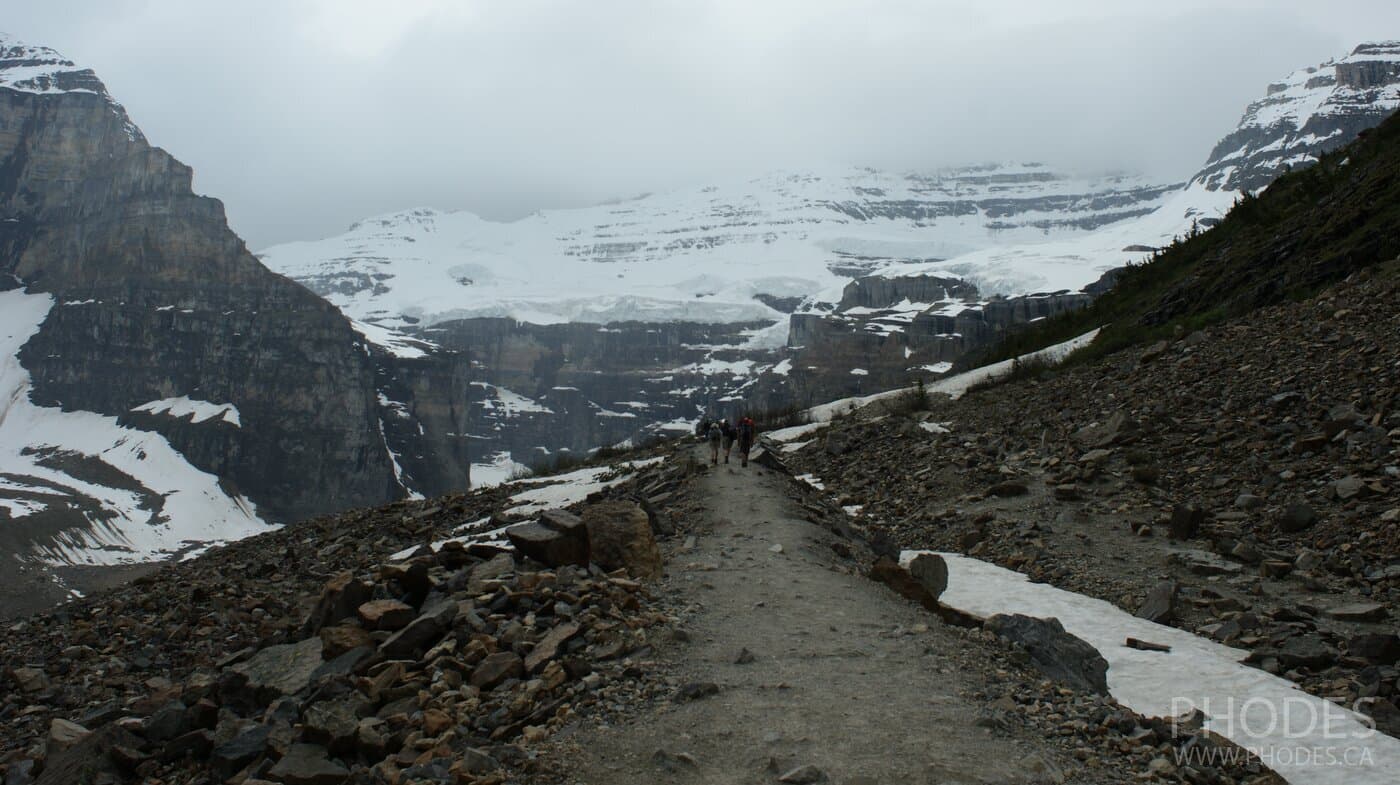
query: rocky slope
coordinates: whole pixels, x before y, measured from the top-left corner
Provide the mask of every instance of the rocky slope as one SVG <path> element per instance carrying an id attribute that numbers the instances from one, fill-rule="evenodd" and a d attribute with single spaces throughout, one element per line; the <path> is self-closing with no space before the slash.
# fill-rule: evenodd
<path id="1" fill-rule="evenodd" d="M 1400 598 L 1400 349 L 1400 262 L 1363 271 L 1308 301 L 1258 310 L 1245 318 L 1059 371 L 970 393 L 954 402 L 935 397 L 925 410 L 911 399 L 895 400 L 893 416 L 873 407 L 805 436 L 783 458 L 798 471 L 806 472 L 861 521 L 903 546 L 968 553 L 1025 572 L 1033 579 L 1088 594 L 1253 652 L 1251 662 L 1372 716 L 1386 733 L 1400 734 L 1400 643 L 1393 620 Z"/>
<path id="2" fill-rule="evenodd" d="M 910 740 L 903 746 L 921 759 L 887 761 L 888 769 L 1019 773 L 1015 782 L 1173 780 L 1175 755 L 1221 748 L 1221 740 L 1195 726 L 1142 718 L 1108 697 L 1046 679 L 1025 653 L 992 633 L 947 625 L 860 575 L 871 556 L 844 513 L 798 485 L 770 475 L 760 487 L 775 497 L 744 496 L 734 486 L 748 479 L 708 472 L 692 458 L 692 446 L 557 476 L 430 500 L 405 502 L 297 524 L 169 566 L 136 583 L 10 624 L 0 642 L 0 775 L 8 785 L 95 782 L 576 783 L 582 761 L 617 772 L 607 738 L 656 731 L 661 720 L 726 713 L 725 705 L 740 699 L 780 717 L 797 689 L 824 714 L 822 732 L 845 734 L 852 700 L 834 700 L 828 673 L 861 671 L 861 678 L 879 681 L 879 672 L 848 654 L 867 646 L 917 670 L 940 698 L 938 720 L 953 740 Z M 799 576 L 804 582 L 824 579 L 854 588 L 842 601 L 868 603 L 899 620 L 868 645 L 858 639 L 873 624 L 869 613 L 848 615 L 852 637 L 839 656 L 807 657 L 792 681 L 768 685 L 770 669 L 784 666 L 777 642 L 730 665 L 722 686 L 693 669 L 716 666 L 693 633 L 718 628 L 729 637 L 746 631 L 724 621 L 724 603 L 766 613 L 758 581 Z M 618 781 L 661 781 L 682 771 L 715 765 L 770 780 L 787 770 L 764 772 L 765 755 L 777 758 L 770 768 L 811 746 L 813 740 L 726 733 L 734 722 L 706 722 L 726 752 L 723 761 L 672 733 L 658 753 L 648 746 Z M 790 556 L 775 551 L 750 526 L 715 517 L 715 482 L 728 482 L 732 509 L 784 507 Z M 1280 781 L 1246 756 L 1231 763 L 1180 769 L 1194 783 L 1272 785 Z M 714 560 L 759 561 L 750 550 L 787 566 L 766 571 L 761 563 L 719 581 Z M 937 761 L 939 753 L 994 749 L 998 755 Z M 805 613 L 820 616 L 824 596 L 798 594 Z M 927 720 L 927 700 L 904 695 L 909 712 Z M 518 551 L 500 542 L 500 525 L 529 520 L 508 532 Z M 744 525 L 747 549 L 719 527 Z M 861 765 L 862 756 L 837 756 L 841 770 Z M 823 651 L 833 640 L 812 636 Z M 938 669 L 958 668 L 955 681 Z"/>
<path id="3" fill-rule="evenodd" d="M 82 564 L 112 564 L 160 558 L 207 542 L 238 538 L 276 522 L 395 498 L 407 491 L 397 477 L 393 451 L 436 467 L 412 470 L 421 489 L 440 492 L 467 482 L 461 440 L 404 438 L 381 427 L 381 420 L 399 416 L 390 403 L 437 432 L 462 431 L 452 412 L 465 385 L 465 362 L 447 356 L 419 359 L 420 375 L 386 365 L 333 306 L 261 265 L 226 224 L 221 203 L 191 191 L 192 170 L 148 142 L 94 74 L 49 50 L 0 37 L 0 269 L 6 305 L 0 315 L 0 431 L 0 522 L 5 554 Z"/>

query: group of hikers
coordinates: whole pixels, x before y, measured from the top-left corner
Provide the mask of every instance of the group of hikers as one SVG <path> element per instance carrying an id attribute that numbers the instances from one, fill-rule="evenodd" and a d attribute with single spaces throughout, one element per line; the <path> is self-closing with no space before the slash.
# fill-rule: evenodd
<path id="1" fill-rule="evenodd" d="M 713 419 L 707 415 L 698 422 L 696 428 L 696 435 L 707 441 L 710 447 L 712 464 L 717 464 L 722 450 L 725 464 L 729 463 L 732 450 L 737 441 L 742 466 L 747 467 L 750 452 L 756 437 L 756 426 L 752 417 L 744 416 L 733 422 L 725 418 Z"/>

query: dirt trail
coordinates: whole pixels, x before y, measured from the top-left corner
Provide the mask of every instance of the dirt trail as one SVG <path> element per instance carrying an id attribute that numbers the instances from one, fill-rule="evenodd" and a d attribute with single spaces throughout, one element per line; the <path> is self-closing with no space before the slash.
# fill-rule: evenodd
<path id="1" fill-rule="evenodd" d="M 582 730 L 569 738 L 565 761 L 572 783 L 772 783 L 794 767 L 815 766 L 834 784 L 1027 782 L 1042 779 L 1044 760 L 1036 743 L 996 736 L 975 724 L 982 706 L 959 696 L 976 686 L 967 664 L 968 642 L 919 608 L 854 572 L 829 546 L 836 536 L 802 519 L 782 486 L 792 480 L 753 465 L 743 470 L 736 464 L 716 467 L 700 483 L 706 507 L 694 548 L 674 555 L 660 589 L 701 608 L 686 626 L 691 640 L 663 651 L 681 682 L 714 682 L 721 688 L 717 695 L 650 708 L 623 726 Z M 658 761 L 657 751 L 693 756 L 695 764 L 682 760 Z M 744 648 L 754 655 L 750 664 L 735 663 Z"/>

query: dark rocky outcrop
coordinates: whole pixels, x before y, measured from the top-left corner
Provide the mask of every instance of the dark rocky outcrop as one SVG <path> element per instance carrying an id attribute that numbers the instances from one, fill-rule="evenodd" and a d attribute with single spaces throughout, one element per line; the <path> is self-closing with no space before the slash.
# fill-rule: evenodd
<path id="1" fill-rule="evenodd" d="M 56 299 L 54 307 L 18 358 L 33 380 L 30 398 L 36 405 L 115 416 L 120 424 L 161 434 L 192 466 L 219 477 L 226 492 L 251 498 L 265 519 L 282 521 L 395 499 L 411 488 L 435 494 L 466 485 L 466 361 L 445 351 L 410 361 L 372 351 L 335 308 L 301 286 L 266 269 L 228 227 L 221 202 L 193 192 L 191 169 L 145 139 L 93 72 L 77 68 L 49 50 L 0 41 L 0 77 L 13 68 L 48 67 L 54 73 L 24 81 L 0 78 L 0 277 Z M 239 422 L 136 411 L 143 404 L 178 397 L 236 406 Z M 35 531 L 9 532 L 12 542 L 58 536 L 67 527 L 88 526 L 90 516 L 58 514 L 26 521 Z M 400 480 L 390 450 L 398 456 Z"/>
<path id="2" fill-rule="evenodd" d="M 1048 676 L 1078 689 L 1103 695 L 1109 694 L 1106 679 L 1108 663 L 1094 647 L 1066 631 L 1057 618 L 1042 619 L 1016 614 L 1007 615 L 999 614 L 986 619 L 985 628 L 995 634 L 1025 648 L 1032 661 Z"/>

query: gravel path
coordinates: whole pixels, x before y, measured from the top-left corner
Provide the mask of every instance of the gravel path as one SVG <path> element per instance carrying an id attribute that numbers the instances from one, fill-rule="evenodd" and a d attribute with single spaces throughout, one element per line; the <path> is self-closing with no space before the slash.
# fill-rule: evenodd
<path id="1" fill-rule="evenodd" d="M 831 783 L 1033 782 L 1044 778 L 1047 758 L 1037 744 L 994 735 L 975 723 L 982 706 L 961 696 L 980 685 L 968 641 L 917 607 L 860 575 L 830 548 L 837 537 L 799 517 L 784 488 L 789 479 L 755 466 L 719 465 L 701 481 L 704 514 L 693 548 L 673 556 L 660 591 L 699 608 L 686 627 L 691 640 L 663 652 L 682 683 L 714 683 L 718 694 L 646 709 L 626 725 L 581 730 L 570 737 L 564 763 L 571 781 L 583 783 L 771 783 L 803 766 L 815 767 Z M 752 654 L 752 662 L 737 662 L 745 649 Z"/>

